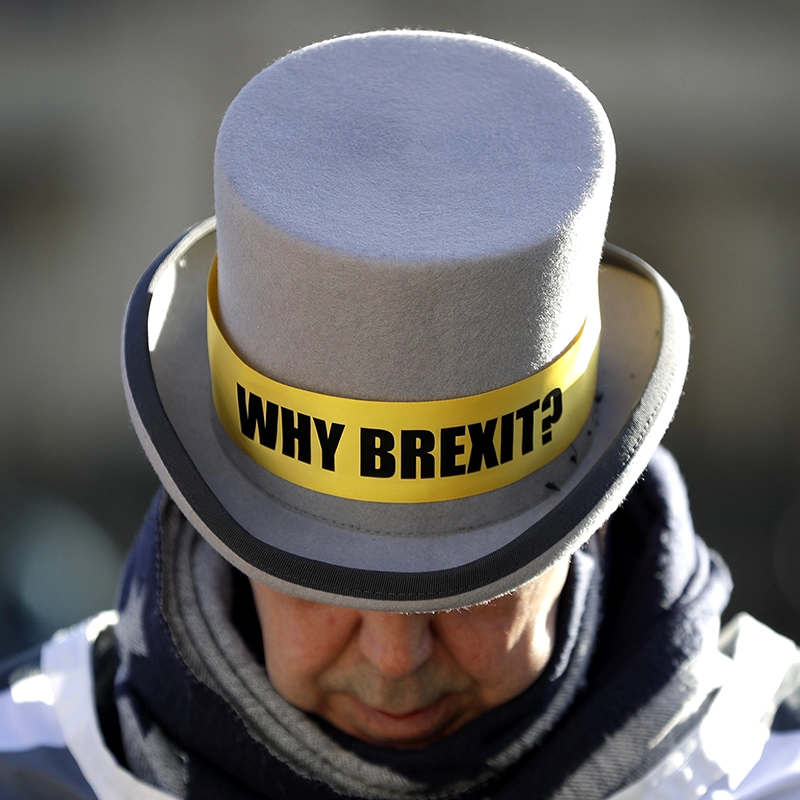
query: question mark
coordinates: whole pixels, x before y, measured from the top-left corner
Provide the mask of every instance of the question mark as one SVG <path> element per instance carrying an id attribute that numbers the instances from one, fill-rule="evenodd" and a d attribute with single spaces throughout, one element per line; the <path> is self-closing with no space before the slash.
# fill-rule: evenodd
<path id="1" fill-rule="evenodd" d="M 553 410 L 551 415 L 542 419 L 542 445 L 546 444 L 552 441 L 552 434 L 550 430 L 553 424 L 557 423 L 561 418 L 563 411 L 562 393 L 560 388 L 555 388 L 545 397 L 542 403 L 542 411 L 548 410 L 552 404 Z"/>

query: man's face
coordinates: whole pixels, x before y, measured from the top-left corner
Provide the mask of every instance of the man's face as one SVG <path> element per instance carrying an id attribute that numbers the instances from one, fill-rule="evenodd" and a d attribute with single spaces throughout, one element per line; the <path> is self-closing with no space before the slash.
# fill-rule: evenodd
<path id="1" fill-rule="evenodd" d="M 486 604 L 455 611 L 418 614 L 367 611 L 331 606 L 292 597 L 250 581 L 262 630 L 267 669 L 272 683 L 286 700 L 305 711 L 317 714 L 341 730 L 367 742 L 401 748 L 421 747 L 456 730 L 467 722 L 520 694 L 542 673 L 552 651 L 557 604 L 568 570 L 568 561 L 564 559 L 543 575 L 512 593 Z"/>

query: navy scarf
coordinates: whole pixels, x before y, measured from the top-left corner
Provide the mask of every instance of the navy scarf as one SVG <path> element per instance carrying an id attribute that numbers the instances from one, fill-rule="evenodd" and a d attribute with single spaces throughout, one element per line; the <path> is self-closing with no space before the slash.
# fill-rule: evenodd
<path id="1" fill-rule="evenodd" d="M 727 569 L 694 533 L 681 477 L 671 457 L 662 449 L 607 527 L 602 555 L 597 541 L 576 557 L 560 608 L 556 650 L 543 676 L 518 698 L 486 714 L 450 736 L 420 750 L 402 751 L 365 745 L 317 721 L 329 738 L 361 757 L 430 786 L 430 796 L 457 800 L 576 797 L 582 800 L 603 797 L 646 773 L 703 712 L 708 698 L 692 695 L 691 681 L 682 680 L 687 668 L 707 646 L 731 591 Z M 324 782 L 299 775 L 254 738 L 230 706 L 187 666 L 164 610 L 161 535 L 165 514 L 179 513 L 163 495 L 155 500 L 125 568 L 119 606 L 122 619 L 134 613 L 141 620 L 135 637 L 120 638 L 121 664 L 116 689 L 121 724 L 127 735 L 129 767 L 140 776 L 186 798 L 301 798 L 333 800 L 343 797 Z M 537 743 L 487 782 L 469 783 L 484 764 L 510 744 L 563 697 L 569 692 L 569 707 L 559 712 Z M 247 584 L 239 575 L 234 578 L 230 623 L 238 628 L 255 658 L 260 658 L 260 639 Z M 166 785 L 158 766 L 176 755 L 181 766 Z M 677 701 L 690 708 L 680 725 L 668 727 L 678 715 Z M 668 694 L 680 677 L 679 692 Z M 654 732 L 665 732 L 655 743 Z"/>

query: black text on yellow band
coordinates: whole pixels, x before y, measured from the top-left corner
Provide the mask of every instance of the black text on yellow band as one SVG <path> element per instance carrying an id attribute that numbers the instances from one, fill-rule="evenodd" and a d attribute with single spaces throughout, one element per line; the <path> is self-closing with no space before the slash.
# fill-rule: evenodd
<path id="1" fill-rule="evenodd" d="M 214 402 L 221 423 L 234 442 L 257 464 L 282 478 L 309 489 L 346 498 L 377 502 L 407 503 L 437 501 L 467 497 L 509 485 L 550 462 L 573 442 L 588 417 L 595 391 L 600 316 L 592 314 L 571 346 L 544 370 L 509 386 L 477 395 L 436 401 L 410 402 L 366 401 L 320 394 L 282 384 L 255 371 L 239 359 L 223 336 L 217 323 L 216 259 L 208 280 L 208 343 Z"/>

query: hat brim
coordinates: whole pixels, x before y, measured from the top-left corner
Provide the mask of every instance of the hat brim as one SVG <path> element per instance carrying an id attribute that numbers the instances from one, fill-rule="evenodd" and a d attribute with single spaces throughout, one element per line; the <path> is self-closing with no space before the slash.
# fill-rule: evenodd
<path id="1" fill-rule="evenodd" d="M 190 230 L 155 260 L 135 288 L 128 307 L 123 332 L 123 374 L 126 397 L 134 427 L 162 483 L 191 523 L 227 560 L 249 576 L 280 591 L 324 603 L 379 610 L 428 611 L 462 607 L 492 599 L 532 579 L 583 544 L 608 519 L 646 467 L 675 412 L 688 366 L 689 342 L 688 322 L 679 299 L 663 278 L 642 260 L 611 245 L 605 247 L 599 278 L 602 327 L 595 406 L 582 432 L 582 454 L 566 480 L 518 515 L 476 529 L 438 536 L 387 536 L 339 527 L 281 504 L 252 481 L 238 465 L 213 408 L 206 342 L 206 283 L 215 248 L 215 227 L 213 218 Z"/>

